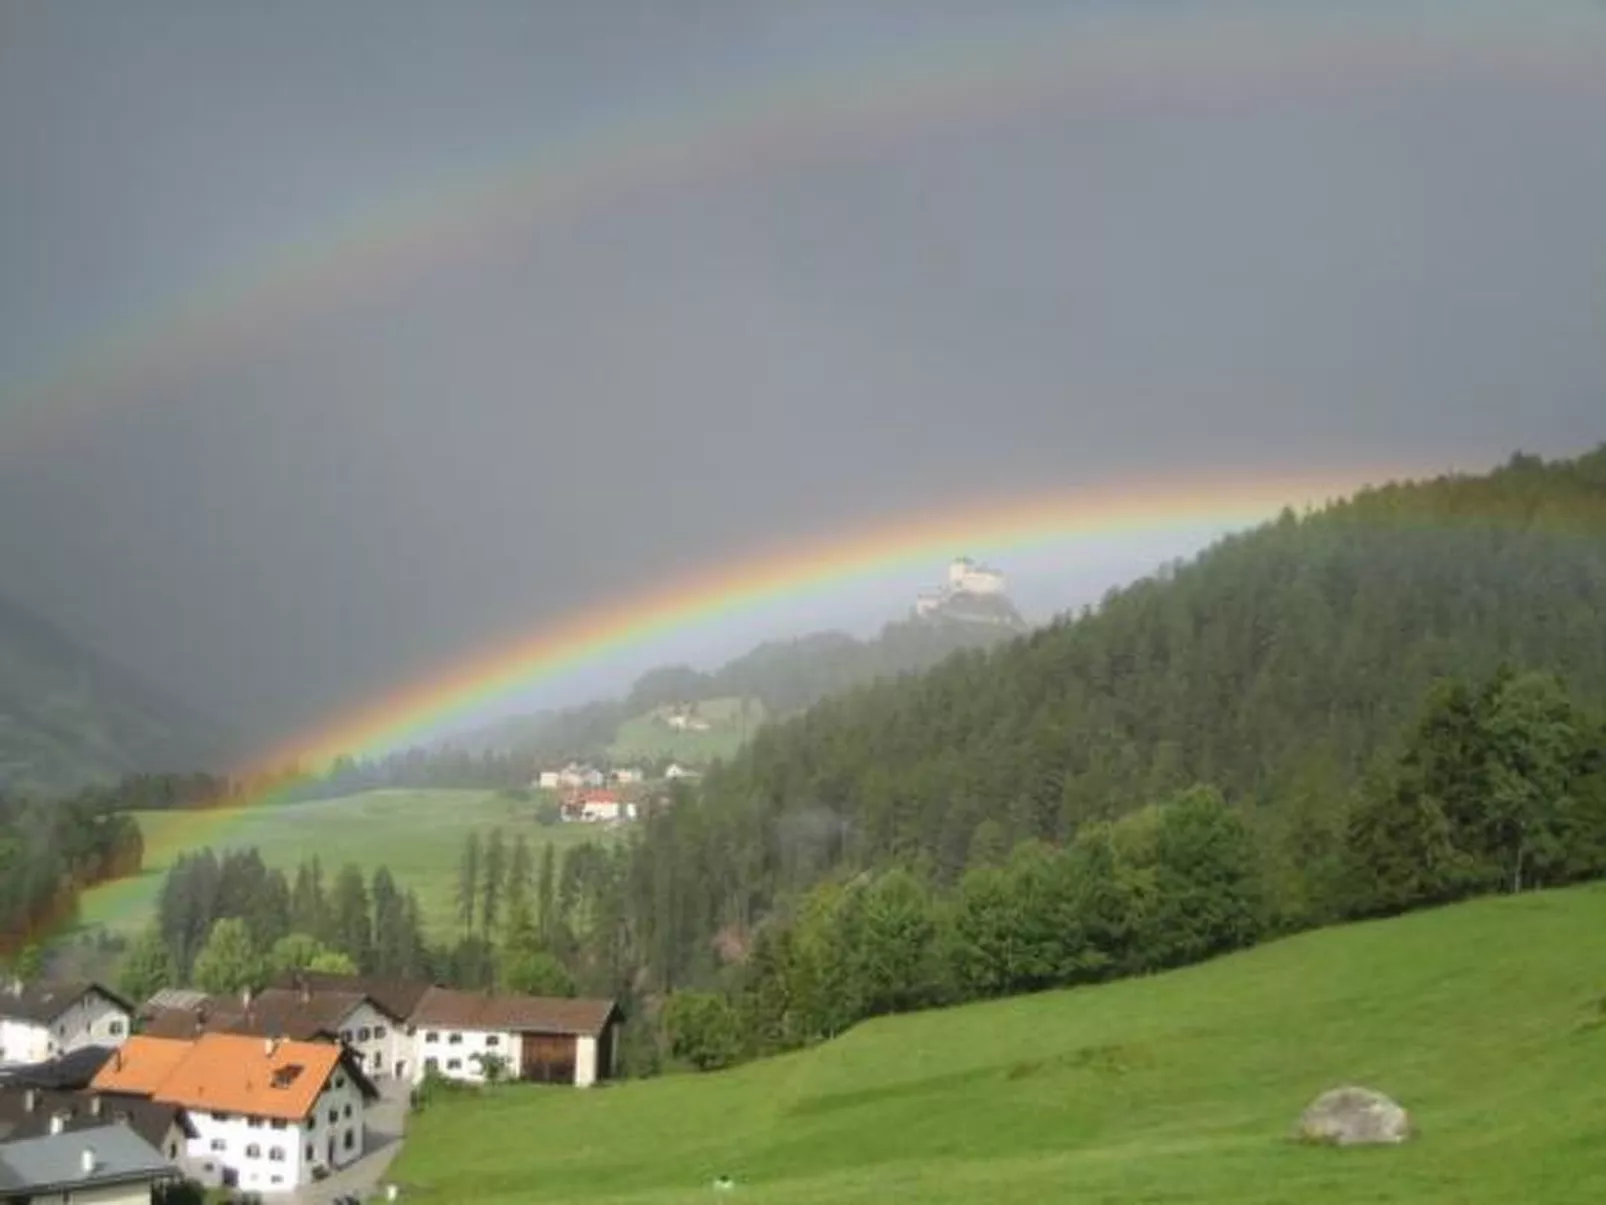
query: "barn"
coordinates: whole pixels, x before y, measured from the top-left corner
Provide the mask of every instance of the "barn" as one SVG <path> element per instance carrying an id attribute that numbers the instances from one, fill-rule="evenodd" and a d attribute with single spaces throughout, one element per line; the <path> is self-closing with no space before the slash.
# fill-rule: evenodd
<path id="1" fill-rule="evenodd" d="M 418 1078 L 431 1071 L 448 1078 L 483 1081 L 494 1064 L 506 1078 L 585 1087 L 616 1074 L 620 1013 L 614 1000 L 502 995 L 432 987 L 421 997 L 408 1022 L 414 1036 Z"/>

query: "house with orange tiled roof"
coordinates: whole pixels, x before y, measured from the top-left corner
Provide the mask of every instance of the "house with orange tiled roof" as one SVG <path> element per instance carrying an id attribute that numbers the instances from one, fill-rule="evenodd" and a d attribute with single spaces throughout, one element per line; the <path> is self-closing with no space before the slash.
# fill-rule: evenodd
<path id="1" fill-rule="evenodd" d="M 268 1194 L 289 1193 L 359 1158 L 363 1150 L 365 1106 L 378 1096 L 353 1054 L 340 1044 L 255 1037 L 228 1033 L 207 1033 L 190 1040 L 136 1035 L 115 1052 L 91 1085 L 96 1092 L 137 1096 L 183 1108 L 194 1130 L 183 1165 L 201 1183 Z"/>

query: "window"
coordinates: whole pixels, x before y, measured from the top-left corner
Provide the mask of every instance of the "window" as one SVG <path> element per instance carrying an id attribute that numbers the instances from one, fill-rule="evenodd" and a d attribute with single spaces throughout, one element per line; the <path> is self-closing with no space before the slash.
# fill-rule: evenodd
<path id="1" fill-rule="evenodd" d="M 425 1067 L 426 1071 L 438 1071 L 439 1067 L 439 1059 L 432 1057 L 425 1059 Z"/>
<path id="2" fill-rule="evenodd" d="M 450 1059 L 447 1064 L 447 1070 L 461 1070 L 461 1059 Z"/>
<path id="3" fill-rule="evenodd" d="M 226 1150 L 226 1144 L 224 1140 L 220 1138 L 215 1138 L 210 1141 L 209 1147 L 210 1151 L 219 1152 Z"/>
<path id="4" fill-rule="evenodd" d="M 113 1019 L 108 1023 L 107 1030 L 110 1035 L 120 1035 L 124 1033 L 124 1022 L 120 1019 Z"/>
<path id="5" fill-rule="evenodd" d="M 315 1154 L 313 1145 L 309 1144 L 305 1147 L 305 1158 L 309 1163 L 314 1159 Z"/>
<path id="6" fill-rule="evenodd" d="M 337 1090 L 344 1088 L 346 1082 L 343 1075 L 337 1073 L 333 1078 L 332 1087 Z"/>
<path id="7" fill-rule="evenodd" d="M 371 1034 L 371 1030 L 367 1027 L 360 1027 L 357 1032 L 357 1038 L 359 1042 L 366 1042 L 370 1040 Z"/>
<path id="8" fill-rule="evenodd" d="M 280 1175 L 273 1175 L 271 1178 L 271 1183 L 276 1185 L 278 1184 L 282 1184 L 284 1178 Z"/>
<path id="9" fill-rule="evenodd" d="M 353 1149 L 355 1145 L 354 1131 L 349 1130 L 345 1133 L 343 1146 L 348 1151 Z"/>
<path id="10" fill-rule="evenodd" d="M 387 1029 L 383 1026 L 376 1026 L 373 1031 L 373 1036 L 375 1040 L 383 1040 L 387 1035 Z"/>
<path id="11" fill-rule="evenodd" d="M 221 1112 L 214 1112 L 213 1119 L 218 1122 L 227 1122 L 232 1120 L 232 1114 Z"/>
<path id="12" fill-rule="evenodd" d="M 353 1035 L 350 1029 L 341 1030 L 340 1036 L 343 1043 L 349 1044 L 352 1040 Z"/>
<path id="13" fill-rule="evenodd" d="M 259 1144 L 253 1143 L 247 1146 L 245 1152 L 245 1157 L 249 1159 L 256 1159 L 261 1157 L 261 1148 Z"/>
<path id="14" fill-rule="evenodd" d="M 258 1129 L 262 1128 L 263 1123 L 262 1119 L 255 1117 L 247 1118 L 247 1128 Z"/>
<path id="15" fill-rule="evenodd" d="M 435 1031 L 430 1031 L 425 1033 L 425 1040 L 426 1044 L 433 1044 L 439 1042 L 439 1033 Z"/>
<path id="16" fill-rule="evenodd" d="M 500 1036 L 493 1034 L 486 1037 L 485 1042 L 485 1047 L 496 1047 L 500 1045 Z"/>
<path id="17" fill-rule="evenodd" d="M 344 1107 L 343 1116 L 348 1119 L 352 1116 L 352 1107 L 349 1103 Z"/>
<path id="18" fill-rule="evenodd" d="M 169 1142 L 167 1149 L 167 1156 L 169 1160 L 175 1160 L 178 1156 L 178 1144 L 175 1142 Z"/>
<path id="19" fill-rule="evenodd" d="M 327 1115 L 329 1123 L 334 1125 L 338 1120 L 338 1111 L 334 1108 L 330 1108 Z"/>
<path id="20" fill-rule="evenodd" d="M 287 1123 L 281 1119 L 274 1119 L 269 1122 L 271 1128 L 275 1130 L 284 1130 Z"/>
<path id="21" fill-rule="evenodd" d="M 462 1044 L 463 1035 L 459 1032 L 454 1032 L 449 1035 L 448 1044 L 457 1045 Z"/>
<path id="22" fill-rule="evenodd" d="M 268 1157 L 270 1161 L 283 1162 L 285 1159 L 285 1151 L 283 1147 L 277 1146 L 269 1148 Z"/>

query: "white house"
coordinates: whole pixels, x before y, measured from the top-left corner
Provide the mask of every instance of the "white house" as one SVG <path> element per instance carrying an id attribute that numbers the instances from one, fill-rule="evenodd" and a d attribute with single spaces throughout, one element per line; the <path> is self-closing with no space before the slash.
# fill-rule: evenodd
<path id="1" fill-rule="evenodd" d="M 365 1106 L 378 1095 L 350 1052 L 337 1044 L 209 1033 L 191 1041 L 136 1036 L 116 1053 L 93 1083 L 97 1091 L 137 1095 L 184 1109 L 196 1134 L 188 1143 L 186 1170 L 203 1183 L 267 1194 L 290 1193 L 313 1182 L 319 1170 L 329 1172 L 348 1165 L 363 1154 Z"/>
<path id="2" fill-rule="evenodd" d="M 699 776 L 696 771 L 683 767 L 677 763 L 671 763 L 664 773 L 665 779 L 674 780 L 695 778 Z"/>
<path id="3" fill-rule="evenodd" d="M 639 784 L 644 781 L 644 774 L 641 769 L 633 767 L 620 767 L 611 771 L 609 778 L 612 783 L 618 785 L 628 785 Z"/>
<path id="4" fill-rule="evenodd" d="M 178 1169 L 124 1124 L 111 1124 L 84 1131 L 59 1132 L 28 1139 L 0 1143 L 0 1200 L 26 1202 L 30 1205 L 150 1205 L 154 1186 L 179 1180 Z"/>
<path id="5" fill-rule="evenodd" d="M 505 1078 L 585 1087 L 616 1074 L 619 1014 L 612 1000 L 552 998 L 470 992 L 431 987 L 424 993 L 408 1022 L 415 1033 L 417 1080 L 432 1072 L 448 1078 L 479 1082 L 485 1079 L 488 1060 L 499 1059 Z"/>
<path id="6" fill-rule="evenodd" d="M 635 819 L 637 814 L 636 803 L 625 800 L 615 791 L 596 790 L 583 793 L 578 799 L 578 819 L 587 822 L 616 822 Z"/>
<path id="7" fill-rule="evenodd" d="M 538 773 L 535 785 L 541 789 L 556 790 L 561 786 L 561 772 L 554 770 L 543 770 Z"/>
<path id="8" fill-rule="evenodd" d="M 28 986 L 14 979 L 0 991 L 0 1066 L 43 1062 L 70 1051 L 91 1045 L 116 1046 L 128 1039 L 134 1006 L 113 991 L 93 982 L 40 983 Z"/>

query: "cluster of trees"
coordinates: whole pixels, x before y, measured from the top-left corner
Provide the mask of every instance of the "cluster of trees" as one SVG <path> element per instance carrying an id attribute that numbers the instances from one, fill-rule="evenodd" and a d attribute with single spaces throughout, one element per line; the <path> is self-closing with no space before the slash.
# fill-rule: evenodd
<path id="1" fill-rule="evenodd" d="M 98 882 L 139 873 L 143 858 L 143 835 L 129 817 L 104 812 L 93 800 L 79 797 L 55 803 L 0 797 L 0 958 L 15 958 L 47 936 L 75 922 L 81 892 Z"/>
<path id="2" fill-rule="evenodd" d="M 131 946 L 122 968 L 122 987 L 138 1000 L 163 987 L 189 984 L 218 993 L 257 987 L 275 974 L 292 969 L 362 972 L 391 977 L 417 977 L 433 970 L 415 894 L 400 887 L 387 867 L 378 867 L 369 878 L 354 863 L 343 866 L 328 885 L 317 858 L 301 863 L 292 878 L 265 865 L 255 848 L 218 854 L 209 848 L 179 857 L 164 879 L 155 923 Z"/>
<path id="3" fill-rule="evenodd" d="M 1583 710 L 1551 674 L 1501 672 L 1479 686 L 1452 679 L 1434 687 L 1398 754 L 1381 767 L 1345 810 L 1269 824 L 1202 787 L 1115 819 L 1087 821 L 1060 847 L 1029 839 L 996 863 L 997 845 L 987 841 L 952 887 L 943 887 L 933 859 L 826 880 L 802 895 L 795 906 L 762 922 L 718 989 L 675 992 L 661 1017 L 671 1055 L 695 1067 L 710 1068 L 823 1040 L 867 1016 L 1090 982 L 1186 965 L 1304 925 L 1407 910 L 1476 894 L 1549 886 L 1606 874 L 1606 717 Z"/>

